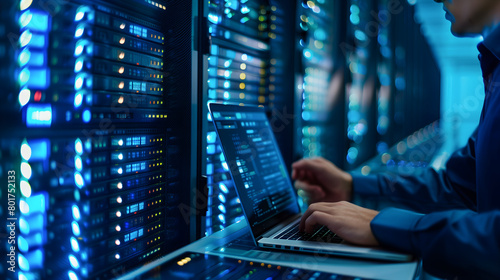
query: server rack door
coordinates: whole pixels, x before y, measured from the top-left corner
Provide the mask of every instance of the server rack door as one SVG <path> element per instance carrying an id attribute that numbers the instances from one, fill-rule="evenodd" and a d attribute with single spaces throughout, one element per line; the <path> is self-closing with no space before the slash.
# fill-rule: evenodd
<path id="1" fill-rule="evenodd" d="M 16 274 L 1 273 L 7 277 L 21 279 L 108 279 L 165 254 L 189 242 L 189 222 L 185 220 L 181 206 L 190 205 L 189 173 L 190 137 L 190 120 L 191 100 L 185 96 L 191 96 L 191 5 L 160 1 L 46 1 L 16 0 L 6 9 L 2 8 L 2 24 L 15 39 L 14 44 L 2 45 L 12 57 L 1 62 L 1 73 L 17 83 L 1 90 L 2 116 L 10 122 L 1 124 L 1 176 L 12 170 L 15 190 L 15 208 L 10 212 L 1 212 L 3 217 L 15 217 L 17 222 L 16 241 Z"/>

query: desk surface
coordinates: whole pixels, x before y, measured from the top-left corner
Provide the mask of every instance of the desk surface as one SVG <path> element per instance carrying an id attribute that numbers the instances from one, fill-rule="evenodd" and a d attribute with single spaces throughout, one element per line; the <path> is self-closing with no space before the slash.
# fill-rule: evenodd
<path id="1" fill-rule="evenodd" d="M 226 228 L 226 229 L 192 243 L 140 268 L 118 278 L 120 280 L 131 279 L 159 265 L 169 261 L 185 252 L 189 252 L 206 253 L 216 255 L 232 256 L 241 259 L 267 263 L 271 264 L 339 274 L 376 279 L 382 279 L 409 280 L 414 278 L 417 266 L 417 261 L 400 263 L 372 261 L 368 260 L 359 260 L 328 256 L 328 257 L 311 254 L 306 254 L 264 250 L 254 247 L 252 240 L 245 240 L 245 237 L 249 232 L 246 221 L 242 221 Z"/>

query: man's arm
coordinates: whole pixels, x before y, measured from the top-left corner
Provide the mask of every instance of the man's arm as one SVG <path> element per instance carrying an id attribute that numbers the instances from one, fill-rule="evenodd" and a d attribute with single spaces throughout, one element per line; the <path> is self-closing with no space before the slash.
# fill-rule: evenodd
<path id="1" fill-rule="evenodd" d="M 492 279 L 497 278 L 500 274 L 500 211 L 487 212 L 479 214 L 469 210 L 457 210 L 433 213 L 425 215 L 394 208 L 389 208 L 380 212 L 370 223 L 372 232 L 381 245 L 415 254 L 423 260 L 424 270 L 439 277 L 453 277 L 457 276 L 469 279 Z"/>
<path id="2" fill-rule="evenodd" d="M 419 176 L 397 176 L 383 175 L 357 176 L 353 175 L 353 189 L 355 194 L 365 196 L 373 196 L 382 197 L 393 202 L 400 203 L 413 210 L 425 213 L 436 211 L 454 209 L 467 209 L 476 210 L 476 197 L 475 146 L 477 129 L 469 139 L 467 145 L 463 148 L 457 151 L 451 156 L 446 165 L 446 170 L 436 171 L 429 167 L 424 173 Z"/>

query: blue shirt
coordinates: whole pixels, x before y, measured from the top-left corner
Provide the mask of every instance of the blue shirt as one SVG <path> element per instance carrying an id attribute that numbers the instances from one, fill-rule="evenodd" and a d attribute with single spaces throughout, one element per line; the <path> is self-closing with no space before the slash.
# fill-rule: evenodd
<path id="1" fill-rule="evenodd" d="M 371 222 L 371 228 L 376 238 L 382 245 L 414 254 L 422 259 L 424 270 L 439 277 L 466 279 L 500 279 L 500 66 L 500 28 L 496 28 L 478 47 L 485 88 L 485 99 L 479 125 L 464 147 L 453 154 L 448 161 L 445 170 L 436 171 L 429 168 L 422 176 L 416 177 L 407 176 L 391 177 L 387 175 L 354 176 L 353 185 L 355 193 L 365 196 L 381 196 L 392 201 L 404 204 L 415 212 L 394 208 L 383 209 Z"/>

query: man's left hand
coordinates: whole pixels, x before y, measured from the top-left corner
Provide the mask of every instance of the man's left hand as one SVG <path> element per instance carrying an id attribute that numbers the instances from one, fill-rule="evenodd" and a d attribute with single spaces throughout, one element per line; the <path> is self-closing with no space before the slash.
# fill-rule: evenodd
<path id="1" fill-rule="evenodd" d="M 367 246 L 378 246 L 379 244 L 371 230 L 370 223 L 379 212 L 361 207 L 345 201 L 332 203 L 330 202 L 312 203 L 302 217 L 300 224 L 300 231 L 311 232 L 316 225 L 324 225 L 346 241 L 355 244 Z"/>

